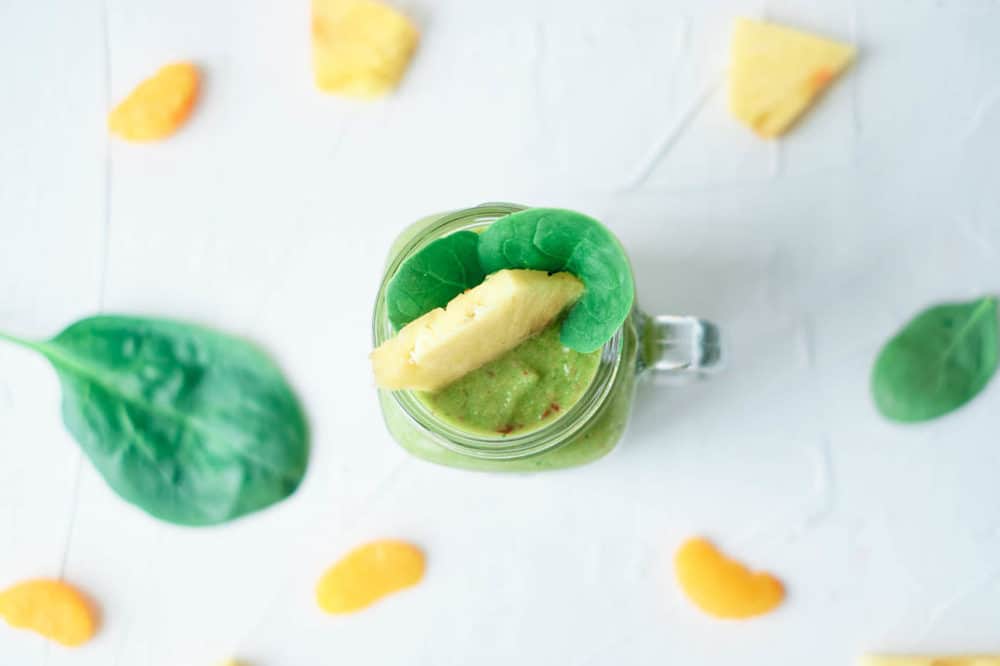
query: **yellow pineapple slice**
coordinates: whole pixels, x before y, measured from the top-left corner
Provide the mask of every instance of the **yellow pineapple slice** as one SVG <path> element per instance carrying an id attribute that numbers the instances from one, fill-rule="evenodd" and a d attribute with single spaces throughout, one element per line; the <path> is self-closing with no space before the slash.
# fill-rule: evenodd
<path id="1" fill-rule="evenodd" d="M 934 657 L 926 656 L 922 657 L 914 656 L 866 656 L 859 662 L 860 666 L 1000 666 L 1000 655 L 995 656 L 942 656 Z"/>
<path id="2" fill-rule="evenodd" d="M 854 47 L 774 24 L 740 18 L 736 22 L 732 37 L 729 82 L 729 103 L 732 114 L 766 139 L 781 136 L 813 104 L 820 93 L 848 67 L 857 52 Z"/>
<path id="3" fill-rule="evenodd" d="M 394 337 L 385 342 L 370 355 L 377 384 L 382 388 L 433 391 L 441 388 L 500 356 L 539 332 L 582 295 L 585 286 L 576 277 L 564 272 L 550 275 L 544 271 L 517 269 L 504 269 L 487 277 L 484 282 L 452 299 L 446 307 L 433 310 L 408 324 Z"/>
<path id="4" fill-rule="evenodd" d="M 324 91 L 348 96 L 369 98 L 386 94 L 396 87 L 405 72 L 419 40 L 419 34 L 415 26 L 407 17 L 377 0 L 312 0 L 312 37 L 314 74 L 317 87 Z"/>

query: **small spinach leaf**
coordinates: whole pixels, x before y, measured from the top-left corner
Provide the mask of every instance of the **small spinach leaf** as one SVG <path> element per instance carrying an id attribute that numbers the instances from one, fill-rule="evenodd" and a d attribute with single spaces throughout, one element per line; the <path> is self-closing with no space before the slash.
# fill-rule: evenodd
<path id="1" fill-rule="evenodd" d="M 48 342 L 19 342 L 45 355 L 57 371 L 63 390 L 63 418 L 66 426 L 105 480 L 122 498 L 161 520 L 184 525 L 198 526 L 222 523 L 264 508 L 289 496 L 303 479 L 308 460 L 308 430 L 302 408 L 277 367 L 263 352 L 245 341 L 199 327 L 158 319 L 110 316 L 98 316 L 78 321 Z"/>
<path id="2" fill-rule="evenodd" d="M 911 321 L 883 347 L 875 363 L 872 375 L 872 389 L 876 407 L 886 418 L 901 422 L 915 422 L 933 419 L 956 409 L 974 398 L 986 385 L 997 369 L 1000 352 L 1000 338 L 996 297 L 987 297 L 972 302 L 940 305 L 926 310 Z"/>
<path id="3" fill-rule="evenodd" d="M 483 282 L 485 276 L 476 250 L 480 235 L 472 231 L 460 231 L 431 242 L 404 262 L 390 282 L 385 295 L 390 321 L 397 330 L 435 308 L 442 307 L 459 294 Z"/>
<path id="4" fill-rule="evenodd" d="M 579 302 L 570 310 L 561 328 L 561 340 L 564 345 L 579 352 L 588 353 L 600 348 L 611 338 L 628 316 L 634 301 L 634 284 L 628 259 L 620 243 L 610 231 L 594 219 L 573 211 L 547 208 L 533 208 L 514 213 L 498 220 L 480 235 L 478 249 L 481 264 L 487 274 L 506 268 L 519 268 L 570 272 L 585 284 L 586 290 Z"/>

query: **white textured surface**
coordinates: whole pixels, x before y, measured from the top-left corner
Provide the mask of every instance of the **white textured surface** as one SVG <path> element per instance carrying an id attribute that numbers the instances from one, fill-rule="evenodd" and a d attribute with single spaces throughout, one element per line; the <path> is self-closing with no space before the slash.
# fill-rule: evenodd
<path id="1" fill-rule="evenodd" d="M 258 666 L 370 665 L 844 665 L 864 650 L 1000 650 L 1000 382 L 962 412 L 923 427 L 894 427 L 877 419 L 867 395 L 867 374 L 878 345 L 912 313 L 933 301 L 1000 291 L 1000 5 L 994 0 L 771 1 L 413 0 L 407 5 L 425 26 L 425 41 L 403 88 L 387 101 L 365 104 L 320 96 L 310 87 L 306 2 L 242 1 L 38 0 L 0 5 L 0 329 L 44 335 L 98 308 L 190 318 L 252 336 L 276 352 L 308 405 L 315 437 L 308 479 L 293 500 L 220 530 L 187 530 L 159 524 L 112 495 L 59 426 L 57 381 L 42 360 L 0 345 L 0 586 L 24 577 L 63 574 L 92 591 L 104 607 L 105 629 L 87 648 L 71 653 L 0 625 L 0 665 L 195 666 L 238 652 Z M 575 207 L 610 222 L 632 254 L 646 309 L 709 316 L 724 326 L 732 356 L 726 376 L 687 389 L 643 388 L 628 439 L 610 458 L 586 468 L 534 477 L 484 476 L 434 467 L 403 455 L 382 429 L 366 360 L 370 309 L 385 251 L 401 227 L 427 212 L 500 199 Z M 727 116 L 721 88 L 730 20 L 738 13 L 764 15 L 858 42 L 862 61 L 796 132 L 778 144 L 761 143 Z M 792 594 L 780 613 L 746 624 L 721 624 L 699 615 L 678 595 L 669 566 L 674 547 L 694 532 L 785 578 Z M 361 540 L 382 536 L 408 537 L 426 546 L 431 565 L 425 584 L 357 616 L 331 619 L 314 609 L 311 588 L 324 567 Z M 104 112 L 140 78 L 174 57 L 195 59 L 208 74 L 204 98 L 188 128 L 167 143 L 141 147 L 106 141 Z"/>

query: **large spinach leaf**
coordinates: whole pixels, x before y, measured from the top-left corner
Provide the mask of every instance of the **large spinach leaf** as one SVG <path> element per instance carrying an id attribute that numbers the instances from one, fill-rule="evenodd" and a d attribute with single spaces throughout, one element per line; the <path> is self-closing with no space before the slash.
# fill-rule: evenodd
<path id="1" fill-rule="evenodd" d="M 478 251 L 481 264 L 487 274 L 506 268 L 521 268 L 551 271 L 568 271 L 580 279 L 586 287 L 585 293 L 569 312 L 561 328 L 561 340 L 564 345 L 579 352 L 588 353 L 600 348 L 611 338 L 628 316 L 634 301 L 634 287 L 631 269 L 625 252 L 613 234 L 596 220 L 574 211 L 545 208 L 532 208 L 509 215 L 493 223 L 479 238 Z"/>
<path id="2" fill-rule="evenodd" d="M 997 369 L 1000 340 L 996 297 L 987 297 L 972 302 L 940 305 L 926 310 L 911 321 L 884 346 L 877 358 L 872 375 L 872 390 L 876 407 L 888 419 L 903 422 L 925 421 L 941 416 L 967 403 L 984 388 Z"/>
<path id="3" fill-rule="evenodd" d="M 3 336 L 43 353 L 56 369 L 63 389 L 63 422 L 106 481 L 120 496 L 156 517 L 174 523 L 193 526 L 217 524 L 262 509 L 290 495 L 303 479 L 308 460 L 308 432 L 303 410 L 279 370 L 265 354 L 247 342 L 206 329 L 164 320 L 100 315 L 77 322 L 48 342 L 30 342 Z"/>
<path id="4" fill-rule="evenodd" d="M 459 294 L 483 282 L 485 274 L 480 264 L 477 248 L 479 235 L 471 231 L 460 231 L 433 241 L 404 262 L 388 285 L 386 296 L 389 320 L 397 330 L 437 307 L 442 307 Z"/>

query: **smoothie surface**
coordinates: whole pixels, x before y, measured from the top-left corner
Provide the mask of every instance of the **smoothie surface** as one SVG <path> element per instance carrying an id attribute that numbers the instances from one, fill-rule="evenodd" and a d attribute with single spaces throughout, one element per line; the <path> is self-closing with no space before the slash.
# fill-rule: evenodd
<path id="1" fill-rule="evenodd" d="M 439 391 L 418 393 L 418 398 L 439 418 L 471 434 L 490 436 L 525 433 L 559 418 L 581 398 L 591 383 L 600 364 L 601 350 L 588 353 L 580 353 L 564 347 L 559 340 L 561 320 L 557 320 L 541 332 L 494 361 L 468 374 Z"/>

